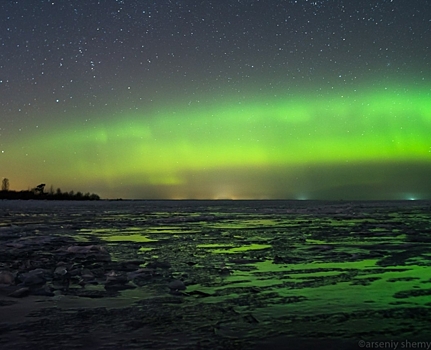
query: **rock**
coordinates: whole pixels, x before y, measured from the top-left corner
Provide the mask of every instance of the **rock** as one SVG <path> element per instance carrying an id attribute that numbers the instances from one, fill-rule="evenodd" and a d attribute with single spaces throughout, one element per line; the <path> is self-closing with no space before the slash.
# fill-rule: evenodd
<path id="1" fill-rule="evenodd" d="M 152 269 L 146 268 L 142 268 L 137 270 L 136 271 L 127 273 L 127 278 L 140 287 L 145 285 L 156 276 L 160 275 L 154 271 L 156 270 Z"/>
<path id="2" fill-rule="evenodd" d="M 68 272 L 71 277 L 77 277 L 81 276 L 81 268 L 71 268 L 73 269 L 68 269 Z"/>
<path id="3" fill-rule="evenodd" d="M 78 281 L 78 284 L 82 286 L 89 285 L 98 285 L 99 283 L 100 282 L 95 279 L 82 279 Z"/>
<path id="4" fill-rule="evenodd" d="M 211 296 L 213 295 L 202 291 L 197 290 L 193 290 L 195 291 L 189 292 L 186 294 L 198 297 L 206 297 Z"/>
<path id="5" fill-rule="evenodd" d="M 69 282 L 67 281 L 62 281 L 54 280 L 50 285 L 51 289 L 56 290 L 61 290 L 63 291 L 68 290 L 69 286 Z"/>
<path id="6" fill-rule="evenodd" d="M 25 287 L 18 289 L 8 295 L 8 296 L 18 298 L 20 298 L 28 296 L 30 292 L 30 289 L 28 287 Z"/>
<path id="7" fill-rule="evenodd" d="M 98 280 L 96 279 L 95 275 L 88 270 L 84 273 L 82 273 L 78 281 L 78 284 L 82 286 L 89 284 L 95 285 L 99 284 Z"/>
<path id="8" fill-rule="evenodd" d="M 128 289 L 135 289 L 136 287 L 129 284 L 129 280 L 125 275 L 119 274 L 114 271 L 112 271 L 106 274 L 106 276 L 105 289 L 110 292 L 114 291 L 118 291 Z"/>
<path id="9" fill-rule="evenodd" d="M 105 248 L 99 245 L 90 245 L 86 246 L 72 246 L 68 247 L 66 251 L 70 253 L 79 254 L 83 254 L 100 253 L 108 254 L 108 253 Z"/>
<path id="10" fill-rule="evenodd" d="M 114 271 L 112 271 L 107 274 L 107 278 L 105 284 L 105 286 L 122 285 L 128 282 L 128 278 L 125 276 L 118 274 Z"/>
<path id="11" fill-rule="evenodd" d="M 15 282 L 15 275 L 12 273 L 8 271 L 0 271 L 0 284 L 13 285 Z"/>
<path id="12" fill-rule="evenodd" d="M 171 268 L 171 264 L 169 262 L 163 261 L 165 262 L 159 261 L 155 261 L 148 263 L 146 267 L 149 268 Z"/>
<path id="13" fill-rule="evenodd" d="M 115 277 L 120 275 L 114 271 L 109 271 L 111 272 L 107 272 L 105 275 L 108 277 Z"/>
<path id="14" fill-rule="evenodd" d="M 248 323 L 260 323 L 258 319 L 252 314 L 251 313 L 243 316 L 243 320 Z"/>
<path id="15" fill-rule="evenodd" d="M 179 280 L 174 280 L 168 284 L 168 287 L 172 290 L 176 291 L 181 290 L 185 290 L 186 288 L 186 287 L 183 281 Z"/>
<path id="16" fill-rule="evenodd" d="M 111 261 L 110 255 L 105 248 L 99 245 L 89 245 L 87 246 L 71 246 L 66 249 L 66 254 L 74 254 L 78 258 L 94 261 L 101 261 L 106 262 Z"/>
<path id="17" fill-rule="evenodd" d="M 15 242 L 9 242 L 5 244 L 8 247 L 10 247 L 18 249 L 24 248 L 25 246 L 24 244 Z"/>
<path id="18" fill-rule="evenodd" d="M 153 276 L 149 274 L 142 273 L 140 274 L 136 274 L 130 277 L 133 277 L 131 278 L 130 278 L 135 284 L 141 287 L 147 284 L 151 280 Z"/>
<path id="19" fill-rule="evenodd" d="M 286 260 L 282 257 L 278 255 L 275 255 L 274 260 L 273 258 L 273 263 L 276 264 L 283 264 L 285 261 Z"/>
<path id="20" fill-rule="evenodd" d="M 92 280 L 96 277 L 95 276 L 89 269 L 82 269 L 81 272 L 81 276 L 83 280 Z"/>
<path id="21" fill-rule="evenodd" d="M 149 280 L 154 274 L 154 269 L 146 268 L 142 268 L 135 271 L 127 273 L 127 278 L 128 276 L 129 280 L 132 280 L 137 277 L 143 277 L 147 276 Z"/>
<path id="22" fill-rule="evenodd" d="M 44 287 L 36 289 L 31 292 L 32 295 L 41 296 L 48 296 L 52 297 L 56 295 L 51 291 L 49 287 L 45 285 Z"/>
<path id="23" fill-rule="evenodd" d="M 29 274 L 36 275 L 40 276 L 46 279 L 51 279 L 52 277 L 52 271 L 51 269 L 38 268 L 28 271 Z"/>
<path id="24" fill-rule="evenodd" d="M 139 266 L 145 263 L 144 261 L 137 261 L 133 260 L 131 261 L 121 262 L 120 265 L 120 270 L 123 271 L 130 272 L 134 271 L 139 268 Z"/>
<path id="25" fill-rule="evenodd" d="M 219 274 L 222 276 L 227 276 L 231 274 L 231 269 L 228 267 L 224 267 L 219 270 Z"/>
<path id="26" fill-rule="evenodd" d="M 130 289 L 134 289 L 137 287 L 129 284 L 108 284 L 106 285 L 105 286 L 105 290 L 112 292 L 113 291 L 118 291 Z"/>
<path id="27" fill-rule="evenodd" d="M 41 285 L 45 284 L 46 280 L 45 276 L 45 271 L 42 269 L 35 269 L 37 270 L 32 270 L 26 273 L 24 273 L 18 276 L 18 279 L 22 282 L 21 284 L 25 286 L 32 286 Z"/>
<path id="28" fill-rule="evenodd" d="M 68 274 L 68 270 L 66 266 L 58 266 L 54 271 L 54 276 L 58 278 L 63 278 Z"/>
<path id="29" fill-rule="evenodd" d="M 103 266 L 101 267 L 91 267 L 91 269 L 89 270 L 91 274 L 93 274 L 94 277 L 101 278 L 104 276 L 105 272 L 105 270 Z"/>

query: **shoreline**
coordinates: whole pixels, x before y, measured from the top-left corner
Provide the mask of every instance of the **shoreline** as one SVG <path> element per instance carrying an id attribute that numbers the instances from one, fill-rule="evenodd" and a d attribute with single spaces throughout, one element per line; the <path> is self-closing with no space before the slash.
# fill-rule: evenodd
<path id="1" fill-rule="evenodd" d="M 421 206 L 400 203 L 328 203 L 324 205 L 281 203 L 270 205 L 211 201 L 174 205 L 170 202 L 117 202 L 101 201 L 81 205 L 42 205 L 40 201 L 16 203 L 1 215 L 4 223 L 0 228 L 0 277 L 4 283 L 0 287 L 0 328 L 2 346 L 16 349 L 56 347 L 114 349 L 118 348 L 189 349 L 263 349 L 270 345 L 274 350 L 290 347 L 294 349 L 351 349 L 360 340 L 379 341 L 404 338 L 413 342 L 429 335 L 429 292 L 431 288 L 429 253 L 431 246 L 429 227 L 431 213 L 428 204 Z M 9 294 L 27 287 L 14 298 Z"/>

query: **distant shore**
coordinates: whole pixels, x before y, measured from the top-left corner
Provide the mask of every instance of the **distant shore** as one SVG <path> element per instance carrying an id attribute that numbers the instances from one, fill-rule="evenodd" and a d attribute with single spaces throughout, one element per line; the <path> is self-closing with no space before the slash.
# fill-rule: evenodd
<path id="1" fill-rule="evenodd" d="M 76 192 L 76 193 L 72 191 L 68 192 L 64 192 L 58 191 L 54 193 L 40 193 L 28 190 L 26 191 L 0 191 L 0 199 L 15 200 L 100 200 L 99 195 L 92 193 L 93 194 L 88 193 Z"/>

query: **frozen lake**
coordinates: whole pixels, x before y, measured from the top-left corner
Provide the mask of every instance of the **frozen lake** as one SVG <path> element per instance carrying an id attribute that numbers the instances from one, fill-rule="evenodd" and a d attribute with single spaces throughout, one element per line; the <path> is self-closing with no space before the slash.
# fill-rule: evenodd
<path id="1" fill-rule="evenodd" d="M 0 313 L 0 330 L 6 334 L 5 343 L 23 348 L 22 332 L 34 334 L 33 345 L 45 347 L 54 342 L 63 342 L 66 335 L 74 334 L 68 346 L 77 348 L 87 342 L 98 344 L 99 348 L 113 349 L 119 345 L 163 349 L 167 347 L 176 349 L 205 348 L 263 348 L 268 345 L 283 348 L 288 338 L 298 348 L 316 347 L 316 340 L 333 339 L 338 348 L 350 348 L 361 339 L 376 341 L 399 338 L 417 341 L 429 335 L 429 308 L 431 301 L 431 203 L 419 201 L 380 202 L 267 201 L 96 201 L 92 202 L 28 201 L 0 201 L 0 270 L 16 277 L 14 284 L 2 287 Z M 7 294 L 22 287 L 29 288 L 25 297 L 13 298 Z M 10 321 L 6 315 L 20 309 L 27 317 Z M 86 324 L 97 335 L 85 337 L 77 336 Z M 43 274 L 43 281 L 33 285 L 31 274 Z M 329 350 L 332 343 L 325 343 Z"/>

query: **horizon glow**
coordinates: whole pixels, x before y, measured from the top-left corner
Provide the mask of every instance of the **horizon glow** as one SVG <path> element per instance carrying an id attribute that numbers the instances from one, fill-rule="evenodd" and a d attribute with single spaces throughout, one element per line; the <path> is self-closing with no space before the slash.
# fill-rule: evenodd
<path id="1" fill-rule="evenodd" d="M 378 168 L 392 164 L 397 168 L 414 163 L 431 169 L 431 99 L 429 86 L 402 86 L 394 84 L 383 87 L 364 87 L 348 93 L 337 91 L 323 95 L 308 93 L 288 94 L 270 98 L 256 94 L 240 103 L 226 99 L 220 103 L 181 104 L 177 106 L 171 104 L 153 111 L 117 112 L 116 116 L 103 118 L 86 124 L 72 122 L 67 125 L 45 125 L 46 132 L 42 135 L 25 135 L 15 140 L 2 156 L 11 166 L 10 173 L 19 175 L 9 176 L 12 187 L 24 189 L 42 182 L 72 189 L 98 193 L 106 198 L 200 198 L 204 199 L 225 198 L 300 198 L 319 199 L 327 191 L 313 180 L 305 180 L 309 169 L 344 169 L 339 173 L 355 171 L 370 165 Z M 327 188 L 352 184 L 358 181 L 365 188 L 373 187 L 391 175 L 382 173 L 380 179 L 372 172 L 361 176 L 351 174 L 351 179 L 343 177 L 342 181 L 335 175 L 335 183 L 327 183 Z M 400 189 L 399 193 L 386 194 L 391 198 L 401 198 L 403 192 L 418 191 L 413 188 Z M 286 191 L 278 194 L 273 181 L 282 182 Z M 431 195 L 429 184 L 426 193 L 413 194 L 415 198 Z M 123 195 L 117 190 L 120 185 L 123 189 Z M 324 170 L 320 176 L 327 181 Z M 340 196 L 336 190 L 333 196 Z"/>

